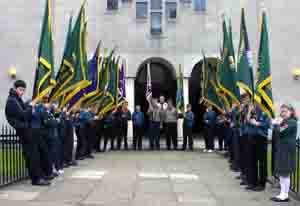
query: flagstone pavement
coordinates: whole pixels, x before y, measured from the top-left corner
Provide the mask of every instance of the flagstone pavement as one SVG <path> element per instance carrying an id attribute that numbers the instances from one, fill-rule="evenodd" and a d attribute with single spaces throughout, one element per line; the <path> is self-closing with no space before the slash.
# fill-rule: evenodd
<path id="1" fill-rule="evenodd" d="M 214 153 L 208 154 L 197 150 L 192 152 L 170 151 L 158 151 L 154 152 L 146 151 L 127 151 L 109 152 L 97 154 L 95 159 L 82 161 L 78 167 L 66 169 L 65 174 L 54 181 L 52 187 L 34 187 L 30 185 L 28 181 L 9 186 L 0 191 L 0 205 L 3 206 L 228 206 L 237 205 L 248 206 L 299 205 L 299 202 L 292 201 L 289 203 L 279 204 L 270 202 L 269 198 L 273 195 L 278 192 L 278 189 L 273 189 L 270 185 L 265 192 L 249 192 L 244 189 L 235 178 L 237 174 L 229 171 L 227 161 L 222 155 Z"/>

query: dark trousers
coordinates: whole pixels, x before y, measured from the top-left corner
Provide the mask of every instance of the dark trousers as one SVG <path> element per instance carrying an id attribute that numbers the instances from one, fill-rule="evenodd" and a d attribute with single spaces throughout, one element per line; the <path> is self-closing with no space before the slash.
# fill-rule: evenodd
<path id="1" fill-rule="evenodd" d="M 89 124 L 86 129 L 87 144 L 86 155 L 91 155 L 95 144 L 96 138 L 96 129 L 95 125 Z"/>
<path id="2" fill-rule="evenodd" d="M 21 129 L 16 129 L 16 134 L 19 136 L 22 147 L 26 167 L 28 170 L 29 175 L 31 179 L 32 183 L 34 183 L 38 181 L 45 175 L 51 175 L 45 173 L 50 173 L 49 169 L 50 163 L 49 158 L 49 154 L 48 150 L 47 145 L 43 139 L 41 139 L 40 135 L 40 131 L 39 129 L 35 130 L 31 129 L 23 128 Z"/>
<path id="3" fill-rule="evenodd" d="M 94 148 L 96 151 L 100 152 L 102 147 L 101 146 L 101 145 L 103 134 L 104 129 L 103 128 L 101 124 L 99 125 L 97 125 L 96 128 L 96 134 Z"/>
<path id="4" fill-rule="evenodd" d="M 119 135 L 117 135 L 117 148 L 120 149 L 121 149 L 122 141 L 124 141 L 124 149 L 127 150 L 128 148 L 127 133 L 128 129 L 128 125 L 126 124 L 127 125 L 122 125 L 120 129 L 119 130 Z"/>
<path id="5" fill-rule="evenodd" d="M 219 148 L 218 146 L 218 148 L 219 150 L 223 150 L 225 146 L 224 143 L 225 145 L 225 138 L 226 132 L 224 127 L 222 126 L 220 126 L 215 129 L 217 129 L 218 143 Z"/>
<path id="6" fill-rule="evenodd" d="M 133 139 L 133 149 L 137 149 L 140 150 L 142 149 L 142 145 L 143 131 L 143 126 L 135 126 L 134 124 L 133 131 L 134 132 Z"/>
<path id="7" fill-rule="evenodd" d="M 104 128 L 104 142 L 103 151 L 106 151 L 107 146 L 109 139 L 110 141 L 111 146 L 110 149 L 113 150 L 114 150 L 114 143 L 115 135 L 113 133 L 113 127 L 106 127 L 108 128 Z"/>
<path id="8" fill-rule="evenodd" d="M 86 133 L 86 129 L 85 127 L 81 127 L 77 129 L 77 143 L 76 154 L 76 158 L 81 158 L 85 156 L 86 154 L 88 142 L 87 141 Z"/>
<path id="9" fill-rule="evenodd" d="M 249 165 L 249 155 L 251 148 L 249 140 L 249 137 L 246 135 L 242 135 L 239 139 L 238 143 L 238 147 L 239 151 L 237 160 L 239 168 L 244 176 L 245 175 L 247 174 L 248 167 L 249 169 L 248 163 Z"/>
<path id="10" fill-rule="evenodd" d="M 65 133 L 63 145 L 63 150 L 64 162 L 67 163 L 71 162 L 73 160 L 73 156 L 74 140 L 73 127 L 67 127 L 63 129 L 65 129 Z"/>
<path id="11" fill-rule="evenodd" d="M 177 123 L 175 122 L 169 123 L 169 122 L 165 124 L 166 132 L 166 141 L 167 149 L 169 150 L 171 149 L 171 145 L 173 145 L 173 149 L 175 149 L 176 150 L 178 145 L 177 132 Z"/>
<path id="12" fill-rule="evenodd" d="M 233 128 L 232 131 L 232 139 L 231 143 L 232 161 L 232 165 L 233 169 L 238 170 L 240 170 L 241 166 L 240 164 L 241 162 L 241 157 L 244 155 L 241 152 L 242 144 L 241 144 L 244 137 L 239 135 L 239 129 L 237 128 Z"/>
<path id="13" fill-rule="evenodd" d="M 214 150 L 214 145 L 215 133 L 214 129 L 215 131 L 215 127 L 209 127 L 208 130 L 207 141 L 206 145 L 207 143 L 207 149 L 210 150 Z"/>
<path id="14" fill-rule="evenodd" d="M 255 168 L 254 168 L 258 173 L 255 179 L 256 180 L 257 178 L 257 182 L 256 185 L 260 186 L 265 187 L 267 181 L 268 171 L 268 163 L 267 159 L 268 147 L 268 142 L 267 137 L 259 136 L 256 137 L 255 152 Z"/>
<path id="15" fill-rule="evenodd" d="M 245 168 L 248 184 L 248 185 L 253 186 L 257 186 L 257 184 L 258 178 L 257 180 L 258 173 L 258 169 L 256 164 L 257 162 L 256 147 L 257 141 L 256 143 L 256 138 L 253 136 L 248 136 L 247 140 L 247 144 L 244 149 L 245 149 L 244 154 L 245 152 L 246 170 Z"/>
<path id="16" fill-rule="evenodd" d="M 160 122 L 155 122 L 151 121 L 150 126 L 150 133 L 149 131 L 150 138 L 149 136 L 150 149 L 158 149 L 159 151 L 160 147 Z"/>
<path id="17" fill-rule="evenodd" d="M 185 150 L 188 142 L 189 145 L 189 149 L 192 150 L 193 150 L 193 141 L 192 128 L 187 126 L 184 126 L 183 129 L 183 144 L 182 149 Z"/>

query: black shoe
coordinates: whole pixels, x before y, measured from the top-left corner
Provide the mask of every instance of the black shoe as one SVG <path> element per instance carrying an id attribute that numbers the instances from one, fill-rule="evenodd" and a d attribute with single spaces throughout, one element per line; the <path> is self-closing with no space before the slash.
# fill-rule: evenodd
<path id="1" fill-rule="evenodd" d="M 243 186 L 244 186 L 249 184 L 245 181 L 241 181 L 240 185 Z"/>
<path id="2" fill-rule="evenodd" d="M 237 176 L 236 175 L 235 179 L 239 179 L 237 180 L 242 179 L 241 175 Z"/>
<path id="3" fill-rule="evenodd" d="M 46 176 L 43 178 L 47 181 L 50 181 L 54 179 L 55 177 L 55 175 L 53 174 Z"/>
<path id="4" fill-rule="evenodd" d="M 90 154 L 85 157 L 91 159 L 92 159 L 96 158 L 92 155 Z"/>
<path id="5" fill-rule="evenodd" d="M 32 185 L 37 186 L 47 186 L 51 185 L 51 182 L 43 179 L 38 180 L 40 181 L 32 182 Z"/>
<path id="6" fill-rule="evenodd" d="M 255 186 L 257 187 L 253 188 L 253 191 L 260 192 L 265 190 L 265 187 L 263 186 Z"/>
<path id="7" fill-rule="evenodd" d="M 287 198 L 283 200 L 276 197 L 273 197 L 269 199 L 274 202 L 289 202 L 290 201 L 289 198 Z"/>
<path id="8" fill-rule="evenodd" d="M 72 161 L 68 163 L 70 167 L 71 166 L 78 166 L 78 162 L 76 161 Z"/>
<path id="9" fill-rule="evenodd" d="M 254 191 L 255 186 L 251 185 L 249 185 L 244 189 L 249 190 L 250 190 Z"/>

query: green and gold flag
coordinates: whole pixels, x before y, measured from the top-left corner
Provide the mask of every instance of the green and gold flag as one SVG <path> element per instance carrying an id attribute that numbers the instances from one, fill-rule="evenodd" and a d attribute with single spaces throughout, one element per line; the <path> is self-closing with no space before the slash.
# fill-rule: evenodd
<path id="1" fill-rule="evenodd" d="M 183 88 L 183 74 L 181 69 L 181 65 L 179 65 L 179 74 L 177 80 L 177 86 L 176 101 L 176 105 L 177 111 L 178 111 L 182 113 L 184 112 L 184 105 Z"/>
<path id="2" fill-rule="evenodd" d="M 253 56 L 251 51 L 250 48 L 246 25 L 244 7 L 242 10 L 241 19 L 240 38 L 238 54 L 237 65 L 237 74 L 238 86 L 245 92 L 246 92 L 254 99 L 252 94 L 254 93 L 254 85 L 253 68 L 252 63 L 253 65 Z"/>
<path id="3" fill-rule="evenodd" d="M 223 22 L 223 42 L 222 57 L 220 62 L 218 65 L 218 87 L 220 88 L 221 94 L 222 95 L 223 95 L 226 100 L 227 104 L 226 105 L 226 109 L 229 109 L 233 103 L 239 103 L 239 89 L 237 85 L 236 76 L 236 70 L 233 46 L 231 42 L 230 36 L 227 30 L 226 22 L 224 17 Z"/>
<path id="4" fill-rule="evenodd" d="M 220 99 L 222 97 L 220 96 L 219 89 L 217 83 L 217 71 L 213 67 L 207 60 L 204 54 L 203 53 L 202 73 L 203 77 L 202 86 L 201 85 L 202 91 L 202 95 L 200 102 L 201 104 L 210 105 L 217 109 L 219 112 L 223 112 L 223 111 L 224 103 L 223 105 Z"/>
<path id="5" fill-rule="evenodd" d="M 87 77 L 88 68 L 85 47 L 86 38 L 85 33 L 86 20 L 85 19 L 85 8 L 83 3 L 81 8 L 72 32 L 68 37 L 63 59 L 62 65 L 56 77 L 57 85 L 52 93 L 51 98 L 52 101 L 56 101 L 61 95 L 67 94 L 64 99 L 62 103 L 62 107 L 68 103 L 72 98 L 75 95 L 81 90 L 85 88 L 91 84 Z"/>
<path id="6" fill-rule="evenodd" d="M 263 111 L 267 113 L 270 118 L 273 118 L 275 115 L 275 111 L 273 101 L 272 91 L 272 87 L 271 80 L 272 82 L 270 59 L 269 45 L 269 41 L 267 23 L 267 16 L 265 11 L 263 11 L 260 32 L 261 32 L 260 37 L 260 43 L 258 57 L 258 64 L 256 82 L 256 94 L 255 98 L 256 102 L 260 105 Z"/>
<path id="7" fill-rule="evenodd" d="M 38 60 L 38 64 L 35 73 L 35 78 L 33 92 L 33 101 L 37 101 L 41 99 L 44 95 L 49 95 L 51 90 L 55 84 L 54 75 L 54 68 L 53 45 L 52 28 L 51 5 L 51 0 L 46 0 L 46 6 L 43 23 L 42 28 L 41 37 L 39 47 Z"/>

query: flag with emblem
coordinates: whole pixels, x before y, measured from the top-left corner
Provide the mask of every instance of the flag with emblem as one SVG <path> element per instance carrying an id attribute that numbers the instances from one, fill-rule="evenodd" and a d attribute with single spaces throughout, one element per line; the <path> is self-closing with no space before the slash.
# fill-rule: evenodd
<path id="1" fill-rule="evenodd" d="M 255 98 L 256 102 L 261 105 L 262 110 L 266 113 L 267 113 L 270 118 L 274 118 L 275 114 L 274 104 L 273 103 L 272 87 L 271 80 L 272 82 L 271 70 L 269 44 L 269 40 L 267 24 L 267 16 L 265 11 L 263 11 L 262 15 L 260 32 L 260 44 L 258 54 L 258 64 L 256 82 L 256 93 Z"/>
<path id="2" fill-rule="evenodd" d="M 88 78 L 90 82 L 91 80 L 91 84 L 87 87 L 78 92 L 69 102 L 69 109 L 72 110 L 72 109 L 77 108 L 82 105 L 83 107 L 83 102 L 86 101 L 96 95 L 99 94 L 100 90 L 99 91 L 101 64 L 101 60 L 100 53 L 101 43 L 99 43 L 94 54 L 92 59 L 89 61 L 88 66 Z"/>
<path id="3" fill-rule="evenodd" d="M 253 66 L 253 57 L 252 52 L 250 49 L 249 41 L 247 31 L 245 17 L 245 12 L 243 7 L 242 9 L 241 19 L 240 38 L 239 47 L 238 51 L 237 68 L 237 78 L 238 82 L 237 83 L 241 90 L 242 88 L 243 92 L 247 92 L 251 97 L 254 92 L 254 87 Z"/>
<path id="4" fill-rule="evenodd" d="M 229 33 L 228 32 L 225 17 L 223 19 L 223 47 L 221 55 L 221 60 L 218 65 L 218 78 L 219 76 L 218 86 L 220 89 L 221 93 L 226 99 L 227 104 L 226 105 L 227 110 L 231 107 L 232 103 L 239 103 L 239 89 L 237 85 L 236 78 L 236 71 L 234 53 L 233 47 L 231 42 Z"/>
<path id="5" fill-rule="evenodd" d="M 54 73 L 54 68 L 53 45 L 52 22 L 52 14 L 51 9 L 52 7 L 51 0 L 46 0 L 46 6 L 42 28 L 41 36 L 39 45 L 38 60 L 37 67 L 36 67 L 34 84 L 33 91 L 33 95 L 32 97 L 34 101 L 40 100 L 42 98 L 46 95 L 49 95 L 51 90 L 55 86 Z"/>
<path id="6" fill-rule="evenodd" d="M 125 79 L 125 66 L 126 62 L 124 61 L 123 61 L 119 70 L 119 89 L 118 87 L 119 93 L 118 104 L 122 104 L 125 101 L 126 97 Z"/>
<path id="7" fill-rule="evenodd" d="M 85 10 L 84 3 L 81 8 L 73 29 L 71 34 L 70 41 L 67 45 L 63 59 L 62 65 L 56 79 L 57 85 L 55 89 L 52 94 L 52 99 L 55 101 L 58 97 L 67 93 L 61 106 L 66 105 L 77 93 L 91 84 L 87 77 L 88 77 L 88 69 L 86 51 L 86 29 Z"/>
<path id="8" fill-rule="evenodd" d="M 202 72 L 203 78 L 203 79 L 201 87 L 202 89 L 202 93 L 200 103 L 206 105 L 210 105 L 217 109 L 218 111 L 223 112 L 223 105 L 220 100 L 221 97 L 219 93 L 219 89 L 217 85 L 217 69 L 212 66 L 207 60 L 203 52 Z"/>
<path id="9" fill-rule="evenodd" d="M 181 63 L 179 66 L 179 74 L 177 80 L 177 86 L 176 101 L 176 105 L 177 111 L 182 112 L 184 112 L 184 105 L 183 88 L 183 75 L 181 67 Z"/>

